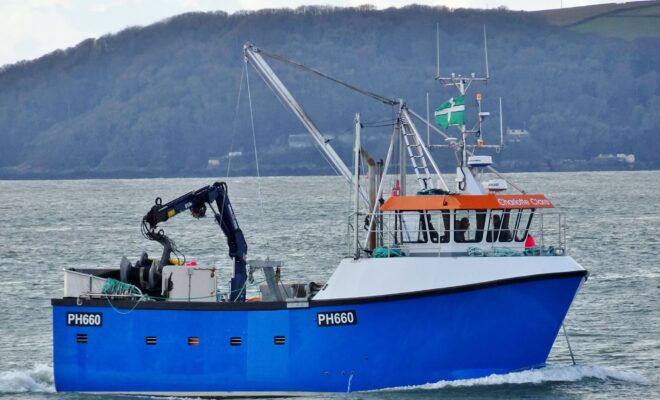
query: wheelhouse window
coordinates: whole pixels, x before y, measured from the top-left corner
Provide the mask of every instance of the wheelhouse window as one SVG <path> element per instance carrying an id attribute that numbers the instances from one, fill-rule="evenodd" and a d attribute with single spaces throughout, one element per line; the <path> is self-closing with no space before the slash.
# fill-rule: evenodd
<path id="1" fill-rule="evenodd" d="M 426 226 L 426 214 L 421 211 L 406 211 L 397 213 L 395 221 L 395 228 L 397 243 L 424 243 L 428 242 L 428 234 Z"/>
<path id="2" fill-rule="evenodd" d="M 519 218 L 519 209 L 513 209 L 511 210 L 491 210 L 491 216 L 487 230 L 486 239 L 488 243 L 501 242 L 509 242 L 513 241 L 514 237 L 515 228 Z M 510 227 L 512 223 L 514 228 L 513 233 Z"/>
<path id="3" fill-rule="evenodd" d="M 456 210 L 454 222 L 454 242 L 459 243 L 474 243 L 483 241 L 485 223 L 487 214 L 486 210 Z"/>
<path id="4" fill-rule="evenodd" d="M 430 228 L 435 230 L 439 236 L 438 240 L 441 243 L 449 243 L 451 225 L 450 224 L 451 218 L 449 210 L 430 212 L 431 222 Z M 437 241 L 433 242 L 437 244 Z"/>
<path id="5" fill-rule="evenodd" d="M 516 224 L 515 242 L 523 242 L 527 237 L 528 233 L 532 220 L 535 209 L 521 209 L 518 215 L 518 220 Z"/>
<path id="6" fill-rule="evenodd" d="M 448 211 L 439 212 L 417 211 L 407 211 L 405 212 L 399 212 L 395 220 L 395 228 L 397 243 L 447 243 L 449 240 L 450 216 Z"/>

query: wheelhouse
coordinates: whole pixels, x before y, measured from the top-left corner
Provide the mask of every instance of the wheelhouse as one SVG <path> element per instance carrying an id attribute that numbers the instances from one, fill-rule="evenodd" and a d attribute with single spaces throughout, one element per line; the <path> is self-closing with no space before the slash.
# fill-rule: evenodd
<path id="1" fill-rule="evenodd" d="M 504 248 L 521 251 L 537 246 L 552 245 L 554 249 L 561 249 L 562 254 L 565 247 L 565 236 L 561 213 L 547 212 L 555 207 L 544 195 L 536 194 L 510 195 L 506 194 L 488 194 L 486 195 L 466 195 L 392 196 L 381 205 L 380 212 L 376 214 L 372 241 L 376 248 L 399 249 L 404 255 L 458 255 L 481 249 Z"/>

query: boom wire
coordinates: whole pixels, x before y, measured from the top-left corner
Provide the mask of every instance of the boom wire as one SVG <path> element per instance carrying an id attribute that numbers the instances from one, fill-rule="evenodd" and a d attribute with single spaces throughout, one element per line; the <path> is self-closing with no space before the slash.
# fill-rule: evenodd
<path id="1" fill-rule="evenodd" d="M 350 89 L 388 105 L 397 105 L 399 102 L 369 91 L 365 90 L 334 77 L 330 76 L 315 68 L 310 67 L 290 59 L 274 54 L 265 51 L 261 49 L 255 49 L 263 55 L 282 62 L 290 64 L 298 68 L 315 74 L 339 84 Z"/>
<path id="2" fill-rule="evenodd" d="M 261 217 L 263 218 L 264 214 L 263 209 L 263 202 L 261 190 L 261 184 L 259 163 L 256 139 L 255 126 L 253 114 L 253 107 L 251 97 L 251 93 L 249 79 L 249 71 L 246 63 L 245 66 L 246 85 L 249 105 L 251 125 L 253 141 L 253 144 L 255 159 L 257 175 L 257 185 L 260 208 Z"/>

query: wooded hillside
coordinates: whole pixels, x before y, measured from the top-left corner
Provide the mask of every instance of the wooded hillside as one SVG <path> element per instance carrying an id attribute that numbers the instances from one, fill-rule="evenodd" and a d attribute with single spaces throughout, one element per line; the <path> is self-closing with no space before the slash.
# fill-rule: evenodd
<path id="1" fill-rule="evenodd" d="M 242 46 L 247 40 L 271 52 L 294 59 L 391 98 L 405 98 L 418 113 L 426 115 L 425 95 L 430 92 L 432 108 L 456 94 L 435 84 L 435 23 L 440 23 L 442 73 L 483 73 L 482 26 L 487 25 L 491 82 L 475 89 L 484 94 L 486 107 L 494 115 L 487 127 L 487 143 L 498 141 L 497 98 L 503 96 L 505 127 L 526 129 L 530 136 L 494 157 L 504 169 L 547 170 L 599 167 L 587 162 L 601 153 L 635 153 L 638 168 L 659 168 L 660 89 L 659 84 L 660 38 L 642 36 L 627 40 L 575 31 L 548 23 L 542 14 L 496 10 L 468 10 L 412 6 L 399 9 L 305 7 L 294 10 L 267 10 L 229 15 L 221 12 L 184 14 L 146 27 L 126 29 L 120 33 L 87 40 L 76 46 L 35 60 L 2 67 L 0 75 L 0 178 L 59 177 L 225 175 L 229 151 L 242 153 L 231 159 L 231 175 L 255 173 L 253 143 L 245 83 L 238 109 L 237 100 L 242 69 Z M 394 110 L 320 78 L 274 61 L 269 62 L 325 133 L 333 137 L 341 154 L 348 154 L 354 112 L 360 112 L 367 125 L 386 125 Z M 255 116 L 256 138 L 262 175 L 329 173 L 326 163 L 313 148 L 294 148 L 288 136 L 305 132 L 250 67 L 249 78 Z M 383 156 L 392 127 L 381 126 L 365 129 L 367 145 L 376 156 Z M 208 159 L 220 160 L 219 169 L 208 169 Z M 454 157 L 444 153 L 444 166 L 452 165 Z M 473 106 L 473 96 L 465 103 Z"/>

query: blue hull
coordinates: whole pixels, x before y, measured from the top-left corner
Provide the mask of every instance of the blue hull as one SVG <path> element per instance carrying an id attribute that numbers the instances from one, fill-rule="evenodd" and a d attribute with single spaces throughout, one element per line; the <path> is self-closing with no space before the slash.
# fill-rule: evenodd
<path id="1" fill-rule="evenodd" d="M 120 309 L 112 309 L 106 300 L 87 300 L 78 306 L 75 299 L 53 299 L 53 328 L 55 385 L 58 391 L 163 393 L 286 392 L 340 392 L 353 391 L 422 384 L 442 380 L 473 378 L 543 366 L 564 318 L 585 274 L 574 274 L 550 276 L 402 296 L 352 301 L 311 301 L 308 308 L 288 308 L 283 304 L 247 303 L 243 305 L 141 303 L 129 313 L 132 303 L 112 303 Z M 318 326 L 317 314 L 332 311 L 354 311 L 354 324 Z M 67 326 L 68 313 L 102 313 L 102 326 Z M 77 343 L 78 334 L 87 334 L 86 343 Z M 156 337 L 156 345 L 146 344 L 146 336 Z M 199 345 L 189 345 L 188 337 L 198 337 Z M 241 339 L 241 345 L 229 345 L 232 337 Z M 275 344 L 275 336 L 284 336 L 284 344 Z"/>

